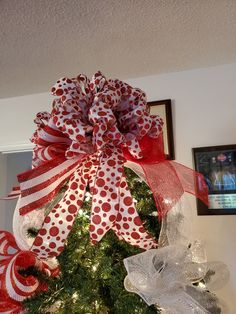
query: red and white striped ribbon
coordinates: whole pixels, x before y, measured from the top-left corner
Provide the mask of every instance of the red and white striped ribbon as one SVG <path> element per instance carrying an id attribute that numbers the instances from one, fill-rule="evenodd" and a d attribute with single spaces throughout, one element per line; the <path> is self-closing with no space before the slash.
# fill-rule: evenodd
<path id="1" fill-rule="evenodd" d="M 72 159 L 68 160 L 64 157 L 58 157 L 34 169 L 18 175 L 18 179 L 20 184 L 21 192 L 21 198 L 18 206 L 19 212 L 23 215 L 33 210 L 41 207 L 45 204 L 52 200 L 54 196 L 58 193 L 61 187 L 70 177 L 75 171 L 78 166 L 78 159 Z"/>
<path id="2" fill-rule="evenodd" d="M 0 231 L 0 255 L 3 259 L 0 260 L 0 270 L 1 275 L 0 280 L 0 286 L 1 292 L 11 299 L 18 302 L 22 301 L 26 298 L 30 296 L 36 291 L 39 286 L 38 280 L 34 276 L 26 277 L 19 274 L 19 269 L 27 268 L 27 267 L 36 265 L 36 257 L 34 253 L 29 251 L 20 251 L 13 236 L 8 232 L 4 231 Z"/>
<path id="3" fill-rule="evenodd" d="M 38 260 L 35 253 L 31 251 L 21 251 L 17 245 L 13 235 L 6 231 L 0 231 L 0 258 L 2 258 L 0 261 L 0 313 L 20 313 L 23 309 L 21 302 L 27 298 L 33 295 L 36 291 L 40 291 L 44 285 L 43 286 L 35 276 L 25 276 L 20 274 L 19 270 L 23 270 L 32 267 L 36 267 L 50 276 L 54 276 L 58 274 L 58 267 L 51 268 L 47 263 Z"/>

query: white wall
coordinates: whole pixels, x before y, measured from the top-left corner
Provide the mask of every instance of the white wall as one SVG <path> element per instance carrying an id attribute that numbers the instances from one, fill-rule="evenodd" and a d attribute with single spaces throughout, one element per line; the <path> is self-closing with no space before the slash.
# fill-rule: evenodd
<path id="1" fill-rule="evenodd" d="M 6 184 L 7 172 L 6 161 L 6 157 L 7 155 L 0 154 L 0 196 L 5 196 L 6 194 Z M 8 227 L 6 223 L 6 215 L 7 217 L 6 205 L 5 201 L 0 201 L 0 230 Z"/>
<path id="2" fill-rule="evenodd" d="M 0 99 L 1 116 L 0 119 L 0 151 L 19 149 L 32 147 L 29 140 L 33 133 L 35 129 L 34 119 L 37 112 L 40 111 L 50 110 L 51 106 L 51 95 L 48 93 L 44 93 L 40 94 L 37 94 L 11 98 L 4 99 Z"/>
<path id="3" fill-rule="evenodd" d="M 209 146 L 236 143 L 236 90 L 235 86 L 236 78 L 236 64 L 203 69 L 132 79 L 127 82 L 144 90 L 147 94 L 149 101 L 171 98 L 173 103 L 173 112 L 176 159 L 186 165 L 192 167 L 192 147 Z M 230 308 L 231 314 L 235 313 L 236 299 L 236 271 L 234 264 L 236 257 L 236 216 L 196 216 L 195 228 L 199 237 L 205 240 L 209 260 L 223 260 L 231 270 L 231 278 L 229 283 L 220 293 Z M 36 95 L 0 100 L 0 105 L 2 114 L 0 120 L 0 134 L 5 134 L 0 137 L 0 150 L 13 148 L 15 144 L 28 143 L 27 141 L 34 129 L 32 121 L 35 112 L 50 108 L 50 95 L 46 93 Z M 192 207 L 196 202 L 192 201 Z"/>

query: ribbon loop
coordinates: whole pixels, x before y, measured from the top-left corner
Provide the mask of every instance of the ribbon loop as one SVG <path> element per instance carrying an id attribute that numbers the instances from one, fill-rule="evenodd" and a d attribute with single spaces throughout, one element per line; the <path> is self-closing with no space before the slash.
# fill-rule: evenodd
<path id="1" fill-rule="evenodd" d="M 31 266 L 36 266 L 36 258 L 34 253 L 29 251 L 20 251 L 13 236 L 8 232 L 0 231 L 0 256 L 5 257 L 0 260 L 0 293 L 4 296 L 3 301 L 7 304 L 3 304 L 4 308 L 6 306 L 12 307 L 8 303 L 8 299 L 15 300 L 13 301 L 20 302 L 30 296 L 37 290 L 39 286 L 39 282 L 34 276 L 30 276 L 25 277 L 20 274 L 20 269 L 26 269 Z"/>
<path id="2" fill-rule="evenodd" d="M 16 243 L 14 236 L 10 233 L 6 231 L 0 231 L 0 258 L 5 258 L 0 260 L 1 264 L 5 259 L 8 259 L 15 255 L 18 251 L 19 253 L 19 249 Z"/>

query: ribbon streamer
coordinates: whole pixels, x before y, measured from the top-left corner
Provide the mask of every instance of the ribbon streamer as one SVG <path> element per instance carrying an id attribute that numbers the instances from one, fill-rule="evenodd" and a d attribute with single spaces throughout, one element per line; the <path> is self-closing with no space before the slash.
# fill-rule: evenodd
<path id="1" fill-rule="evenodd" d="M 20 195 L 21 193 L 19 185 L 18 187 L 13 187 L 11 192 L 5 197 L 1 197 L 0 199 L 2 200 L 6 200 L 17 199 Z"/>

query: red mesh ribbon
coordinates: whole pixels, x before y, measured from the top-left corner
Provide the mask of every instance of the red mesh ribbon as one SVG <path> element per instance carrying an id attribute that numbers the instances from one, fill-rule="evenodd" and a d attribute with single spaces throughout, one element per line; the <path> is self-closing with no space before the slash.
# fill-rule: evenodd
<path id="1" fill-rule="evenodd" d="M 146 179 L 153 193 L 158 210 L 158 215 L 159 219 L 163 218 L 166 214 L 180 199 L 182 195 L 186 192 L 194 195 L 208 205 L 208 189 L 204 179 L 203 175 L 197 172 L 174 161 L 166 160 L 164 153 L 163 137 L 161 135 L 156 139 L 145 136 L 140 142 L 140 148 L 141 146 L 144 157 L 140 160 L 134 159 L 125 148 L 124 153 L 126 159 L 137 163 L 141 165 L 145 174 Z"/>
<path id="2" fill-rule="evenodd" d="M 19 314 L 24 313 L 23 308 L 23 307 L 22 303 L 16 302 L 15 302 L 9 298 L 6 298 L 4 294 L 0 291 L 0 313 L 3 314 Z"/>

